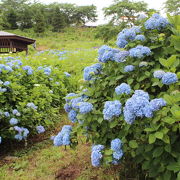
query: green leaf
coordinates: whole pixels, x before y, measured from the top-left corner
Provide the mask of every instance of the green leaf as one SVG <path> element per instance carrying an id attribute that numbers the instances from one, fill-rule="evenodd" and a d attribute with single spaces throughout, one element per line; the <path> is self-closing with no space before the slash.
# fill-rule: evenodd
<path id="1" fill-rule="evenodd" d="M 155 142 L 156 140 L 156 138 L 154 134 L 150 134 L 149 137 L 149 144 L 151 144 Z"/>
<path id="2" fill-rule="evenodd" d="M 117 124 L 118 126 L 118 122 L 117 121 L 114 121 L 110 122 L 110 128 L 114 128 Z"/>
<path id="3" fill-rule="evenodd" d="M 167 117 L 163 119 L 163 122 L 165 122 L 169 124 L 171 124 L 175 123 L 175 119 L 174 119 L 170 117 Z"/>
<path id="4" fill-rule="evenodd" d="M 173 162 L 175 163 L 172 163 L 166 167 L 168 168 L 166 169 L 176 172 L 180 171 L 180 163 L 178 162 Z"/>
<path id="5" fill-rule="evenodd" d="M 105 150 L 104 154 L 108 156 L 113 154 L 113 152 L 110 148 L 109 150 Z"/>
<path id="6" fill-rule="evenodd" d="M 163 152 L 164 148 L 163 147 L 159 147 L 155 149 L 153 153 L 153 157 L 159 157 Z"/>
<path id="7" fill-rule="evenodd" d="M 97 121 L 101 124 L 103 122 L 103 118 L 101 117 L 99 117 Z"/>
<path id="8" fill-rule="evenodd" d="M 156 138 L 161 139 L 163 138 L 163 133 L 161 132 L 156 132 L 155 135 Z"/>
<path id="9" fill-rule="evenodd" d="M 137 148 L 138 146 L 137 142 L 135 141 L 137 140 L 132 140 L 129 142 L 129 146 L 132 148 Z"/>

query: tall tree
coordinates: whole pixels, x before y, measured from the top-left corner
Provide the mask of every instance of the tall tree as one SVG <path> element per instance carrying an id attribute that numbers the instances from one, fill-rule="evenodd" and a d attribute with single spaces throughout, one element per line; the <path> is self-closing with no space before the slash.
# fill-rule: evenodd
<path id="1" fill-rule="evenodd" d="M 74 13 L 72 18 L 73 18 L 74 23 L 78 25 L 83 25 L 88 22 L 91 21 L 91 22 L 95 22 L 97 19 L 96 20 L 97 16 L 96 11 L 96 6 L 92 5 L 90 6 L 77 6 Z"/>
<path id="2" fill-rule="evenodd" d="M 56 7 L 54 11 L 52 12 L 54 12 L 52 18 L 52 22 L 53 30 L 52 28 L 53 31 L 58 32 L 66 26 L 65 18 L 66 20 L 66 18 L 64 14 L 60 11 L 59 7 Z"/>
<path id="3" fill-rule="evenodd" d="M 140 13 L 144 12 L 148 12 L 147 3 L 143 2 L 144 1 L 134 2 L 130 0 L 114 0 L 114 4 L 113 4 L 106 8 L 104 8 L 104 12 L 105 16 L 110 16 L 111 18 L 111 23 L 121 24 L 119 23 L 123 22 L 134 23 L 135 19 Z"/>
<path id="4" fill-rule="evenodd" d="M 35 16 L 34 21 L 35 19 L 34 31 L 39 34 L 45 32 L 46 28 L 46 25 L 44 17 L 42 13 L 43 12 L 38 11 Z"/>
<path id="5" fill-rule="evenodd" d="M 178 0 L 168 0 L 165 2 L 165 6 L 164 9 L 165 9 L 167 13 L 169 13 L 173 15 L 180 15 L 180 1 Z"/>

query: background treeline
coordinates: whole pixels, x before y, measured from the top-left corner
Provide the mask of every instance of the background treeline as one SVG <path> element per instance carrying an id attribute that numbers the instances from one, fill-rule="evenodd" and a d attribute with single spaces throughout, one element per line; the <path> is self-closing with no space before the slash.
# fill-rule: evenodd
<path id="1" fill-rule="evenodd" d="M 49 4 L 48 5 L 37 2 L 30 2 L 27 0 L 1 0 L 0 3 L 0 29 L 12 30 L 17 29 L 21 29 L 21 30 L 33 28 L 36 33 L 43 33 L 46 29 L 51 30 L 55 32 L 59 32 L 60 30 L 64 28 L 72 25 L 75 26 L 83 25 L 87 22 L 92 21 L 96 21 L 97 16 L 96 12 L 96 8 L 94 5 L 86 6 L 79 6 L 72 4 L 53 3 Z"/>

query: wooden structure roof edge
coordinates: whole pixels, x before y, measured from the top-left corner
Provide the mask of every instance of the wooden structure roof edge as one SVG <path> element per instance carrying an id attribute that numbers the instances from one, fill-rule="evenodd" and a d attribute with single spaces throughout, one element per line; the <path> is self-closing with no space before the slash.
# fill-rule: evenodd
<path id="1" fill-rule="evenodd" d="M 15 39 L 24 41 L 28 43 L 29 44 L 35 43 L 36 40 L 22 36 L 17 35 L 12 33 L 1 31 L 0 32 L 0 40 L 1 38 L 6 39 Z"/>

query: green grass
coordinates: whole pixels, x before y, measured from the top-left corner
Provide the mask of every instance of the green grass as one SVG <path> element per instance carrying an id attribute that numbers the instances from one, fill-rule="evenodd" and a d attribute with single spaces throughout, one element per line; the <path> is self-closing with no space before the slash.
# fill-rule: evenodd
<path id="1" fill-rule="evenodd" d="M 22 180 L 45 180 L 43 179 L 52 180 L 57 177 L 62 180 L 67 178 L 72 179 L 82 180 L 95 179 L 101 180 L 118 179 L 118 173 L 115 169 L 105 168 L 92 168 L 90 160 L 90 155 L 91 145 L 86 143 L 85 142 L 85 138 L 81 137 L 81 141 L 79 145 L 78 145 L 76 149 L 71 149 L 70 147 L 64 148 L 66 147 L 55 147 L 52 142 L 49 138 L 50 132 L 47 132 L 47 134 L 43 135 L 49 139 L 41 141 L 32 146 L 17 150 L 12 153 L 11 152 L 7 161 L 7 157 L 0 161 L 4 161 L 7 163 L 0 167 L 0 179 L 9 180 L 15 180 L 13 179 Z M 60 124 L 56 130 L 60 130 L 63 124 L 68 122 L 65 115 L 63 115 Z"/>

